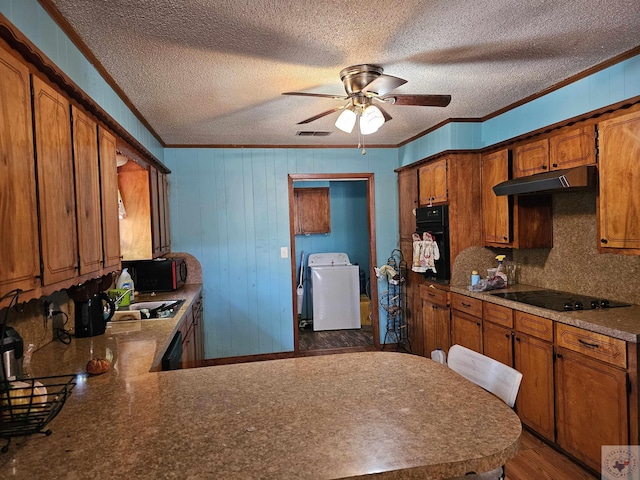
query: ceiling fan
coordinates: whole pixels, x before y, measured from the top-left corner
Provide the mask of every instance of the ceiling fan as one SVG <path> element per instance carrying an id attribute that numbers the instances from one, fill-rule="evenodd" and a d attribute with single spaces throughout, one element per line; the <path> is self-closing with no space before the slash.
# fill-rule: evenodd
<path id="1" fill-rule="evenodd" d="M 389 93 L 408 81 L 401 78 L 383 74 L 383 69 L 380 65 L 366 64 L 349 66 L 339 72 L 347 95 L 338 95 L 300 92 L 286 92 L 282 95 L 308 96 L 338 99 L 348 101 L 344 105 L 333 108 L 297 123 L 306 124 L 338 111 L 343 111 L 335 122 L 336 127 L 347 133 L 351 132 L 358 118 L 360 122 L 360 132 L 364 135 L 374 133 L 381 125 L 393 118 L 383 109 L 381 104 L 445 107 L 451 102 L 451 95 L 397 94 Z"/>

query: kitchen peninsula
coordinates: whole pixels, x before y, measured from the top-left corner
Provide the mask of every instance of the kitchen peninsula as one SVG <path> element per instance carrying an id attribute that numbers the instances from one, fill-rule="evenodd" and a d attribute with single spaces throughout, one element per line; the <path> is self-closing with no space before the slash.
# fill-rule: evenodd
<path id="1" fill-rule="evenodd" d="M 50 424 L 53 434 L 47 437 L 38 435 L 14 439 L 7 454 L 0 456 L 1 478 L 161 478 L 179 476 L 190 478 L 360 478 L 375 473 L 381 478 L 448 478 L 473 470 L 486 471 L 502 465 L 517 452 L 521 426 L 517 415 L 501 401 L 440 364 L 416 356 L 386 352 L 371 352 L 298 358 L 152 373 L 180 315 L 174 320 L 163 320 L 114 323 L 104 336 L 74 340 L 69 347 L 55 342 L 37 352 L 32 361 L 35 375 L 83 371 L 87 356 L 109 351 L 113 357 L 113 368 L 102 376 L 78 378 L 78 384 L 58 417 Z M 185 304 L 191 303 L 195 290 Z"/>

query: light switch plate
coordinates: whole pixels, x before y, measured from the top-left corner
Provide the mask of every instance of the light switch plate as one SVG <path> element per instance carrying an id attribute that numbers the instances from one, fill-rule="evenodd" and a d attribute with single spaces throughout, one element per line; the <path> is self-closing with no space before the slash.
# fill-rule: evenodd
<path id="1" fill-rule="evenodd" d="M 281 259 L 282 258 L 288 258 L 288 247 L 281 247 L 280 252 Z"/>

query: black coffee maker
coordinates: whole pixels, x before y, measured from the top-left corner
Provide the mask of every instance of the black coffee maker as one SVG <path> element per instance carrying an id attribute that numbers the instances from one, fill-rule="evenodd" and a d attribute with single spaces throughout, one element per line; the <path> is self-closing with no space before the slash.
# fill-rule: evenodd
<path id="1" fill-rule="evenodd" d="M 106 329 L 106 323 L 113 317 L 116 307 L 114 301 L 102 290 L 108 288 L 112 277 L 110 276 L 97 280 L 90 281 L 80 286 L 74 287 L 68 291 L 69 296 L 74 300 L 75 306 L 75 335 L 77 338 L 84 337 L 89 337 L 103 334 Z"/>

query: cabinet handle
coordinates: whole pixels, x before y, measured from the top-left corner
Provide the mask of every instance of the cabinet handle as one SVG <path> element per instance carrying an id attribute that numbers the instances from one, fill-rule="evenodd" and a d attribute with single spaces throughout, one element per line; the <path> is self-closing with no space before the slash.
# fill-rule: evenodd
<path id="1" fill-rule="evenodd" d="M 476 325 L 479 326 L 481 325 L 481 322 L 476 322 Z"/>
<path id="2" fill-rule="evenodd" d="M 585 346 L 592 348 L 599 348 L 599 345 L 594 343 L 590 343 L 581 339 L 578 339 L 579 343 L 580 343 Z"/>
<path id="3" fill-rule="evenodd" d="M 430 292 L 427 292 L 427 295 L 431 297 L 435 297 L 436 295 Z"/>
<path id="4" fill-rule="evenodd" d="M 562 359 L 563 357 L 564 356 L 560 353 L 557 353 L 556 356 L 558 359 Z"/>
<path id="5" fill-rule="evenodd" d="M 503 240 L 507 241 L 509 239 L 505 236 L 504 235 Z"/>
<path id="6" fill-rule="evenodd" d="M 546 170 L 547 168 L 547 166 L 545 165 L 543 165 L 541 166 L 542 170 Z"/>
<path id="7" fill-rule="evenodd" d="M 553 163 L 552 166 L 552 167 L 557 168 L 558 166 L 558 164 L 557 163 Z"/>
<path id="8" fill-rule="evenodd" d="M 516 335 L 515 340 L 518 342 L 520 342 L 520 337 L 517 337 Z"/>
<path id="9" fill-rule="evenodd" d="M 505 336 L 507 339 L 510 338 L 510 334 L 505 334 Z"/>
<path id="10" fill-rule="evenodd" d="M 461 305 L 466 308 L 470 308 L 471 306 L 472 305 L 464 302 L 461 302 Z"/>
<path id="11" fill-rule="evenodd" d="M 607 244 L 608 242 L 608 240 L 603 238 L 604 239 L 599 240 L 602 242 L 600 243 Z"/>

